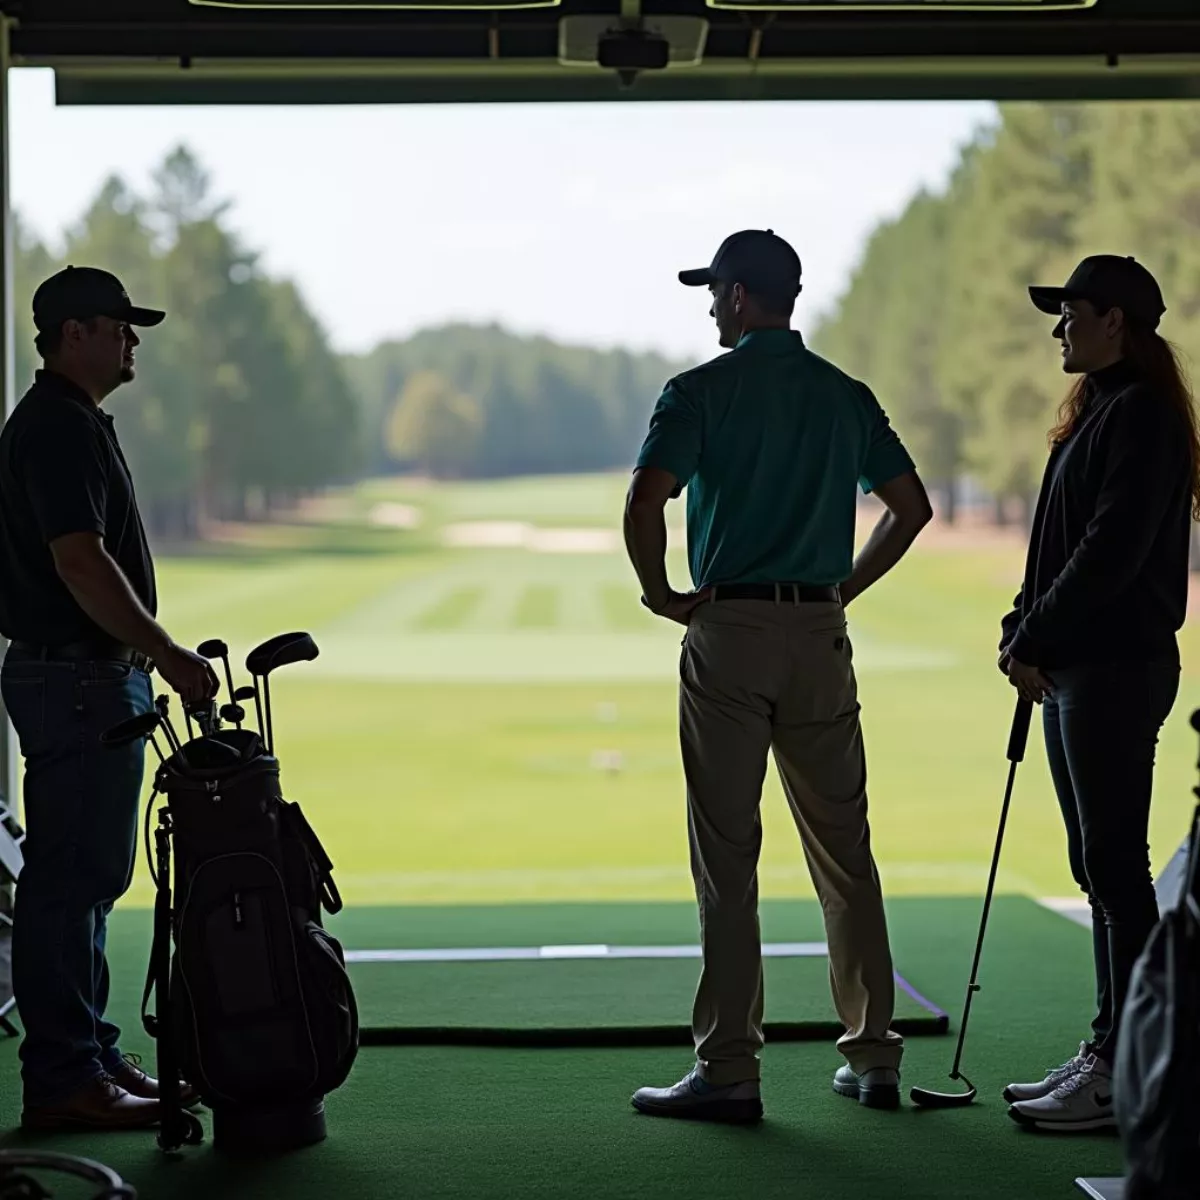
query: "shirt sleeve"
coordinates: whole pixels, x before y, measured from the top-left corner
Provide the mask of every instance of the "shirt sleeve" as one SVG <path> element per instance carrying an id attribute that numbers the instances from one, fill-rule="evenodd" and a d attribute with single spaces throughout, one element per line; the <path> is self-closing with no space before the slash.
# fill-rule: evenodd
<path id="1" fill-rule="evenodd" d="M 47 544 L 66 534 L 82 532 L 104 534 L 106 505 L 109 483 L 110 456 L 101 433 L 85 418 L 52 427 L 42 424 L 28 430 L 20 450 L 20 462 L 27 494 L 43 540 Z"/>
<path id="2" fill-rule="evenodd" d="M 859 384 L 867 402 L 869 425 L 869 438 L 860 475 L 860 487 L 865 494 L 869 494 L 882 484 L 914 470 L 915 465 L 874 394 L 868 387 Z"/>
<path id="3" fill-rule="evenodd" d="M 1024 589 L 1023 585 L 1013 600 L 1011 610 L 1001 619 L 1001 638 L 998 648 L 1000 652 L 1005 652 L 1016 633 L 1021 621 L 1024 598 Z"/>
<path id="4" fill-rule="evenodd" d="M 699 406 L 677 380 L 672 380 L 667 385 L 656 404 L 650 418 L 649 429 L 638 456 L 636 464 L 638 468 L 652 467 L 667 471 L 677 479 L 677 486 L 673 494 L 678 496 L 694 474 L 698 466 L 702 447 L 702 420 Z"/>
<path id="5" fill-rule="evenodd" d="M 1008 649 L 1019 662 L 1038 664 L 1040 647 L 1060 639 L 1083 611 L 1109 603 L 1133 583 L 1151 547 L 1187 464 L 1187 430 L 1165 400 L 1139 389 L 1117 400 L 1107 422 L 1104 473 L 1093 515 L 1084 534 L 1057 578 L 1025 615 Z"/>

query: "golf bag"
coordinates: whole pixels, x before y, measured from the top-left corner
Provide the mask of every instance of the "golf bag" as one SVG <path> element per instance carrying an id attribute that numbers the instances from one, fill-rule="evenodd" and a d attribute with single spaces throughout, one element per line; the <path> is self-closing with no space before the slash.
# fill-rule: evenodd
<path id="1" fill-rule="evenodd" d="M 159 1144 L 169 1150 L 201 1140 L 200 1122 L 181 1108 L 178 1081 L 181 1075 L 213 1112 L 213 1145 L 233 1151 L 283 1150 L 320 1141 L 325 1135 L 324 1096 L 344 1083 L 357 1055 L 359 1019 L 340 944 L 322 925 L 321 909 L 334 914 L 342 908 L 329 859 L 300 809 L 281 795 L 280 765 L 269 739 L 252 730 L 223 728 L 210 718 L 201 720 L 202 735 L 180 745 L 158 766 L 144 831 L 156 889 L 154 936 L 142 1008 L 144 1028 L 156 1040 L 163 1113 Z M 147 719 L 166 721 L 164 696 L 159 698 L 158 711 L 109 731 L 105 740 L 121 741 L 122 730 Z M 159 794 L 167 801 L 160 809 L 153 856 L 150 852 L 150 819 Z M 152 992 L 156 1012 L 148 1012 Z"/>
<path id="2" fill-rule="evenodd" d="M 1135 966 L 1122 1015 L 1114 1073 L 1114 1107 L 1125 1152 L 1127 1200 L 1195 1200 L 1200 1181 L 1200 1096 L 1195 1083 L 1200 1074 L 1200 810 L 1197 806 L 1192 825 L 1185 882 L 1176 905 L 1163 914 Z M 1200 710 L 1192 718 L 1193 727 L 1200 728 Z"/>

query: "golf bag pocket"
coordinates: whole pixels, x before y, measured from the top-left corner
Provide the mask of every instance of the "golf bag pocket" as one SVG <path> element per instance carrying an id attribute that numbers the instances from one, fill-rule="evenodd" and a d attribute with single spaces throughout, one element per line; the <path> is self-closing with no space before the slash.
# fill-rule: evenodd
<path id="1" fill-rule="evenodd" d="M 270 858 L 255 852 L 233 852 L 214 857 L 196 866 L 180 909 L 176 939 L 179 983 L 176 1028 L 184 1071 L 210 1099 L 244 1104 L 321 1093 L 320 1063 L 303 978 L 309 964 L 299 962 L 287 892 L 278 868 Z"/>
<path id="2" fill-rule="evenodd" d="M 345 964 L 344 952 L 338 940 L 314 921 L 308 921 L 302 946 L 307 958 L 303 979 L 319 1073 L 319 1085 L 322 1093 L 334 1090 L 345 1082 L 356 1058 L 359 1041 L 359 1026 L 356 1002 Z"/>

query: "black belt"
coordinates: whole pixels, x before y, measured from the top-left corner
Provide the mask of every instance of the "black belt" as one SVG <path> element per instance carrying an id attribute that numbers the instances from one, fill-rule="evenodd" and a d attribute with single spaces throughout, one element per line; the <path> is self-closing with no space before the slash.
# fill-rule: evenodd
<path id="1" fill-rule="evenodd" d="M 114 641 L 88 640 L 51 645 L 35 643 L 14 639 L 9 647 L 19 653 L 29 655 L 43 661 L 96 661 L 100 660 L 128 662 L 141 671 L 150 671 L 150 661 L 145 655 L 130 647 Z"/>
<path id="2" fill-rule="evenodd" d="M 714 587 L 712 597 L 713 601 L 730 600 L 766 600 L 786 603 L 807 602 L 840 602 L 840 591 L 836 585 L 811 585 L 796 583 L 785 583 L 765 584 L 719 584 Z"/>

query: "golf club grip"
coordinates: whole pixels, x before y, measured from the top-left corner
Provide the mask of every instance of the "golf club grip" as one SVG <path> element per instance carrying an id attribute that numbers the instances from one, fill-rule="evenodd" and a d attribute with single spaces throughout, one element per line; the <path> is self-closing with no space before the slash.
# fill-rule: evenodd
<path id="1" fill-rule="evenodd" d="M 1033 704 L 1029 700 L 1019 699 L 1017 704 L 1013 719 L 1007 753 L 1008 760 L 1015 763 L 1023 761 L 1031 723 Z"/>

